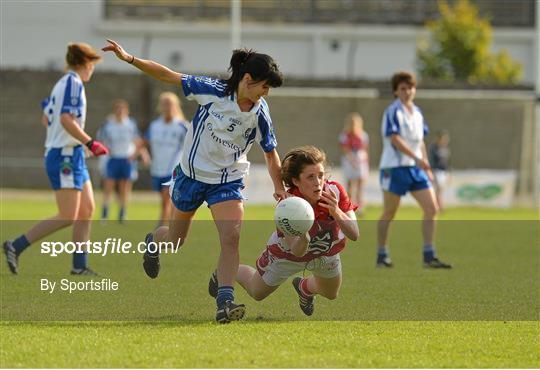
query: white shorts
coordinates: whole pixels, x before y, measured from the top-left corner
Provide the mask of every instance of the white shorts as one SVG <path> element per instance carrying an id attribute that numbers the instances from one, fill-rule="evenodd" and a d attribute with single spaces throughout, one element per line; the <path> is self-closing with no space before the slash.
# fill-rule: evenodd
<path id="1" fill-rule="evenodd" d="M 340 257 L 339 254 L 331 256 L 322 256 L 308 262 L 297 262 L 275 257 L 266 250 L 265 250 L 258 259 L 256 263 L 257 269 L 263 280 L 268 286 L 278 286 L 285 282 L 289 277 L 305 269 L 312 272 L 316 276 L 323 278 L 333 278 L 341 275 L 342 270 Z"/>
<path id="2" fill-rule="evenodd" d="M 448 175 L 447 171 L 434 169 L 433 172 L 435 183 L 439 188 L 443 188 L 447 185 L 448 179 Z"/>
<path id="3" fill-rule="evenodd" d="M 355 168 L 351 163 L 346 157 L 342 157 L 341 160 L 343 175 L 347 180 L 366 179 L 369 175 L 369 164 L 365 161 L 358 161 L 358 167 Z"/>

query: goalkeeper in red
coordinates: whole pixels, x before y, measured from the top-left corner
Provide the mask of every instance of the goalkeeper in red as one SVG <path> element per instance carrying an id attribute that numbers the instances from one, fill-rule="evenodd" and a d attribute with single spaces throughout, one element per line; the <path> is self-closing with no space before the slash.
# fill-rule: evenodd
<path id="1" fill-rule="evenodd" d="M 307 316 L 313 315 L 315 295 L 321 295 L 329 300 L 337 299 L 342 281 L 342 268 L 339 254 L 345 247 L 347 238 L 354 241 L 360 236 L 355 214 L 356 205 L 352 204 L 343 186 L 337 182 L 327 180 L 325 170 L 326 160 L 324 152 L 313 146 L 306 146 L 291 150 L 282 160 L 282 178 L 290 194 L 303 198 L 310 203 L 314 210 L 315 220 L 311 229 L 304 235 L 297 237 L 285 235 L 278 229 L 271 235 L 264 250 L 256 262 L 256 268 L 240 264 L 236 279 L 252 298 L 259 301 L 264 299 L 272 293 L 291 276 L 305 270 L 311 271 L 311 275 L 303 278 L 295 277 L 292 283 L 299 297 L 300 307 Z M 209 294 L 214 297 L 217 293 L 218 283 L 215 271 L 209 280 Z"/>

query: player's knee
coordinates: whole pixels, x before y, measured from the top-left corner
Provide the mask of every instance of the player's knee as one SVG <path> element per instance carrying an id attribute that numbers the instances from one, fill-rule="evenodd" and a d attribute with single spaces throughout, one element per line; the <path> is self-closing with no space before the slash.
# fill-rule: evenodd
<path id="1" fill-rule="evenodd" d="M 76 216 L 74 215 L 68 214 L 70 215 L 63 214 L 59 214 L 58 218 L 58 222 L 59 222 L 61 227 L 66 227 L 70 226 L 75 222 Z"/>
<path id="2" fill-rule="evenodd" d="M 229 250 L 236 251 L 238 251 L 239 247 L 240 233 L 235 231 L 231 231 L 221 236 L 221 243 L 222 249 L 225 248 Z"/>
<path id="3" fill-rule="evenodd" d="M 337 299 L 339 295 L 339 291 L 334 291 L 336 292 L 332 292 L 326 293 L 325 297 L 329 300 L 333 300 Z"/>
<path id="4" fill-rule="evenodd" d="M 379 221 L 384 222 L 389 222 L 393 220 L 395 216 L 395 212 L 384 212 L 381 216 L 379 220 Z"/>
<path id="5" fill-rule="evenodd" d="M 265 298 L 269 295 L 263 292 L 253 292 L 253 294 L 251 295 L 253 299 L 257 301 L 261 301 L 265 299 Z"/>
<path id="6" fill-rule="evenodd" d="M 87 220 L 91 219 L 95 210 L 95 206 L 92 202 L 91 204 L 87 204 L 81 207 L 79 210 L 78 218 L 82 220 Z"/>
<path id="7" fill-rule="evenodd" d="M 256 301 L 261 301 L 265 298 L 267 297 L 262 295 L 256 294 L 255 294 L 251 297 Z"/>
<path id="8" fill-rule="evenodd" d="M 60 211 L 58 215 L 58 220 L 63 223 L 64 226 L 68 226 L 70 225 L 77 219 L 78 211 L 77 209 L 60 209 Z"/>
<path id="9" fill-rule="evenodd" d="M 439 212 L 439 208 L 437 205 L 433 205 L 424 209 L 424 219 L 429 219 L 427 220 L 435 219 Z"/>

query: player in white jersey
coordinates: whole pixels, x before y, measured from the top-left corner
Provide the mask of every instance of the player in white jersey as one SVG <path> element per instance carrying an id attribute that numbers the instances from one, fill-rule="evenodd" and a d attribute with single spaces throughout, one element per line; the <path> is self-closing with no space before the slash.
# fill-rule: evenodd
<path id="1" fill-rule="evenodd" d="M 150 171 L 152 178 L 152 187 L 154 191 L 159 192 L 161 200 L 160 207 L 161 207 L 159 225 L 165 225 L 165 222 L 169 220 L 172 207 L 171 199 L 169 193 L 169 185 L 174 167 L 179 163 L 185 139 L 189 124 L 186 120 L 180 105 L 180 101 L 177 95 L 171 92 L 164 92 L 159 96 L 158 110 L 160 114 L 158 118 L 151 122 L 145 136 L 145 138 L 150 148 L 152 155 L 152 160 Z"/>
<path id="2" fill-rule="evenodd" d="M 97 136 L 110 150 L 105 167 L 103 185 L 103 201 L 101 219 L 104 220 L 108 219 L 110 198 L 116 187 L 118 188 L 118 195 L 119 207 L 118 222 L 123 223 L 126 217 L 126 209 L 130 196 L 133 182 L 137 180 L 137 156 L 141 156 L 145 164 L 149 164 L 149 156 L 136 124 L 134 120 L 129 117 L 129 105 L 127 101 L 122 99 L 118 99 L 113 102 L 113 113 L 109 116 L 107 121 L 99 130 Z"/>
<path id="3" fill-rule="evenodd" d="M 383 202 L 385 207 L 378 223 L 378 244 L 377 267 L 392 267 L 393 264 L 389 257 L 387 242 L 388 228 L 398 209 L 401 197 L 409 191 L 423 210 L 423 217 L 422 230 L 424 242 L 423 253 L 424 266 L 428 268 L 451 268 L 451 266 L 439 260 L 436 256 L 433 241 L 436 217 L 438 210 L 435 194 L 431 185 L 432 176 L 424 142 L 424 136 L 429 132 L 421 111 L 413 102 L 416 91 L 416 78 L 409 72 L 397 72 L 392 78 L 392 87 L 396 100 L 385 110 L 382 122 L 383 150 L 380 163 L 380 182 L 384 195 Z"/>
<path id="4" fill-rule="evenodd" d="M 83 242 L 89 240 L 91 221 L 94 208 L 94 199 L 92 186 L 85 162 L 85 153 L 82 144 L 85 144 L 92 153 L 97 156 L 108 153 L 107 148 L 99 142 L 92 139 L 84 130 L 86 114 L 86 100 L 83 82 L 88 82 L 92 76 L 95 64 L 102 58 L 90 45 L 82 43 L 68 44 L 66 59 L 68 71 L 56 84 L 44 105 L 42 121 L 47 123 L 45 162 L 46 170 L 52 187 L 55 192 L 58 214 L 35 225 L 28 231 L 15 239 L 4 242 L 3 247 L 11 273 L 18 274 L 19 255 L 34 242 L 58 230 L 73 224 L 73 242 Z M 93 271 L 88 268 L 86 251 L 81 250 L 73 254 L 73 263 L 72 274 L 95 275 Z"/>
<path id="5" fill-rule="evenodd" d="M 333 300 L 338 296 L 342 280 L 342 268 L 339 254 L 345 247 L 347 239 L 355 241 L 360 236 L 355 214 L 357 206 L 351 202 L 343 186 L 337 182 L 327 180 L 325 171 L 326 159 L 325 153 L 312 145 L 294 149 L 285 155 L 282 166 L 282 177 L 291 195 L 303 198 L 310 203 L 314 210 L 315 220 L 313 226 L 305 235 L 293 237 L 285 235 L 278 229 L 272 233 L 264 250 L 256 262 L 256 269 L 247 265 L 240 265 L 236 279 L 251 297 L 259 301 L 264 299 L 272 293 L 291 276 L 305 270 L 310 270 L 313 274 L 306 278 L 295 277 L 292 283 L 299 297 L 300 308 L 308 316 L 313 315 L 315 294 Z M 209 280 L 209 295 L 216 297 L 218 285 L 215 271 Z"/>
<path id="6" fill-rule="evenodd" d="M 104 51 L 113 51 L 119 59 L 131 64 L 140 70 L 161 81 L 181 86 L 187 100 L 194 100 L 200 105 L 188 129 L 180 164 L 175 169 L 170 191 L 174 207 L 169 227 L 162 226 L 153 233 L 147 235 L 146 241 L 183 243 L 196 210 L 206 201 L 210 208 L 219 233 L 221 248 L 217 271 L 219 286 L 216 296 L 217 309 L 216 320 L 223 323 L 241 319 L 245 312 L 245 306 L 234 302 L 234 283 L 239 264 L 239 239 L 243 215 L 243 178 L 247 175 L 249 164 L 246 156 L 253 143 L 258 141 L 264 152 L 269 173 L 275 188 L 274 198 L 278 199 L 287 197 L 280 173 L 281 164 L 276 148 L 276 143 L 268 106 L 263 97 L 268 94 L 270 87 L 279 87 L 282 83 L 282 75 L 275 61 L 268 55 L 244 49 L 234 51 L 230 63 L 231 77 L 225 80 L 187 75 L 175 72 L 153 61 L 139 59 L 129 54 L 116 42 L 108 40 L 109 45 L 103 48 Z M 155 278 L 159 271 L 159 252 L 148 249 L 144 256 L 143 265 L 148 276 Z"/>

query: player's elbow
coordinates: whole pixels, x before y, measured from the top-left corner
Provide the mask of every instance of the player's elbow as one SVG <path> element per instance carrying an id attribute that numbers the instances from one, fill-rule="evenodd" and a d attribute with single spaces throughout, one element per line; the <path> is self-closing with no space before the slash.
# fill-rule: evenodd
<path id="1" fill-rule="evenodd" d="M 400 138 L 398 134 L 392 134 L 390 137 L 390 141 L 392 145 L 396 146 L 399 145 L 400 141 Z"/>
<path id="2" fill-rule="evenodd" d="M 352 241 L 357 241 L 359 237 L 359 229 L 357 223 L 356 225 L 356 221 L 353 222 L 355 223 L 349 226 L 351 226 L 350 230 L 348 230 L 346 234 L 347 238 L 351 240 Z"/>
<path id="3" fill-rule="evenodd" d="M 67 113 L 62 113 L 60 117 L 60 122 L 63 127 L 65 127 L 73 122 L 73 117 L 71 114 Z"/>
<path id="4" fill-rule="evenodd" d="M 180 74 L 169 69 L 165 69 L 161 74 L 157 76 L 157 79 L 163 82 L 177 85 L 181 83 L 181 76 Z"/>

